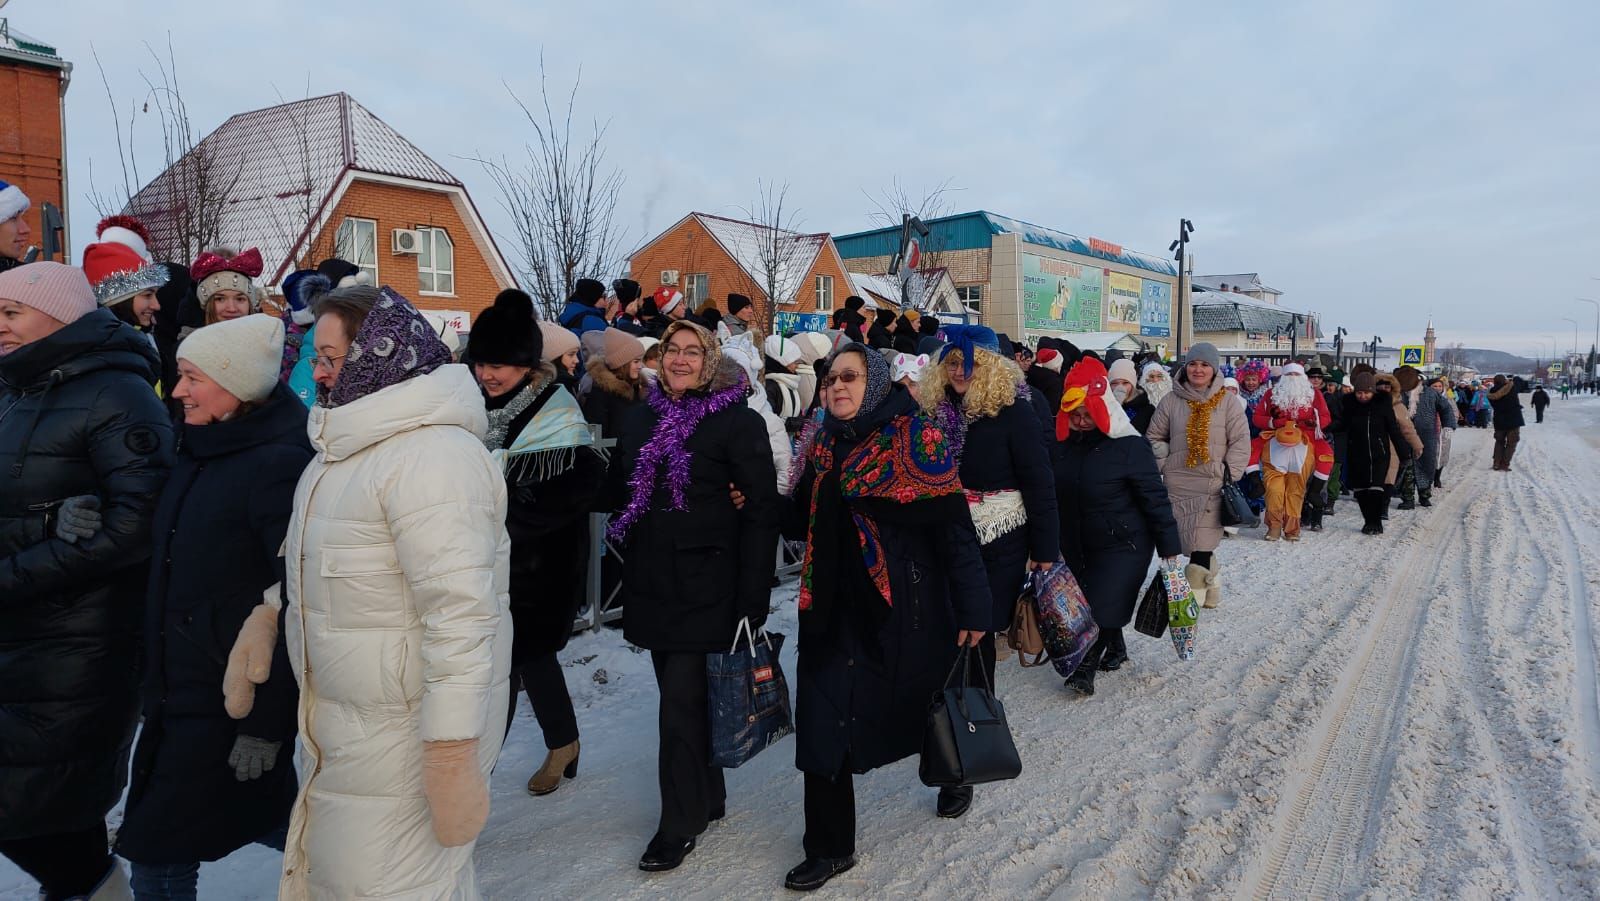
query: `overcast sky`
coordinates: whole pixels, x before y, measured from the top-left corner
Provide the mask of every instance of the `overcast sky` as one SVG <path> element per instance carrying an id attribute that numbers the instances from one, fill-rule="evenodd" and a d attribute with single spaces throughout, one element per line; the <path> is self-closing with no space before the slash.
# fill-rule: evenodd
<path id="1" fill-rule="evenodd" d="M 496 191 L 470 156 L 516 153 L 529 134 L 501 84 L 536 97 L 540 51 L 558 90 L 582 73 L 578 114 L 610 122 L 609 158 L 626 174 L 621 219 L 635 245 L 692 210 L 739 215 L 763 178 L 787 183 L 807 229 L 841 234 L 872 227 L 870 199 L 897 178 L 915 193 L 949 179 L 955 209 L 985 209 L 1151 253 L 1164 253 L 1181 215 L 1191 218 L 1200 273 L 1256 271 L 1290 303 L 1360 337 L 1418 344 L 1430 312 L 1442 340 L 1530 355 L 1548 335 L 1570 348 L 1575 317 L 1585 350 L 1594 337 L 1595 311 L 1572 297 L 1600 297 L 1600 154 L 1600 2 L 1318 2 L 766 3 L 299 2 L 252 3 L 13 0 L 4 11 L 16 29 L 54 46 L 76 66 L 67 104 L 74 235 L 79 248 L 93 234 L 88 172 L 103 182 L 117 160 L 107 100 L 90 49 L 97 50 L 120 103 L 143 97 L 138 71 L 171 35 L 194 124 L 206 132 L 233 113 L 342 89 L 464 180 L 496 232 L 505 233 Z"/>

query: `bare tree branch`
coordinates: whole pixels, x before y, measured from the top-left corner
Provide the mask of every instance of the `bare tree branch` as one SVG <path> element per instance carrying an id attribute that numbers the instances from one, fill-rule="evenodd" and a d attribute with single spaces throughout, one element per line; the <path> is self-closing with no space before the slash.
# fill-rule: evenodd
<path id="1" fill-rule="evenodd" d="M 926 190 L 919 196 L 910 190 L 896 176 L 888 187 L 882 189 L 875 195 L 862 191 L 873 207 L 868 213 L 869 220 L 883 227 L 900 227 L 904 215 L 909 215 L 926 221 L 950 214 L 953 210 L 949 194 L 962 189 L 950 187 L 953 179 L 949 178 Z M 921 273 L 945 267 L 945 241 L 940 233 L 936 232 L 921 243 L 921 259 L 916 268 Z"/>
<path id="2" fill-rule="evenodd" d="M 767 334 L 773 334 L 773 321 L 779 305 L 793 303 L 804 286 L 799 283 L 806 273 L 795 271 L 809 261 L 805 253 L 811 248 L 806 236 L 798 235 L 798 213 L 787 205 L 788 183 L 780 185 L 769 181 L 758 181 L 756 199 L 743 210 L 746 220 L 758 226 L 757 268 L 768 303 L 762 313 L 764 329 Z"/>
<path id="3" fill-rule="evenodd" d="M 575 134 L 573 123 L 582 70 L 572 85 L 563 111 L 552 107 L 547 72 L 540 53 L 540 112 L 536 112 L 506 84 L 506 89 L 532 130 L 532 139 L 524 146 L 524 160 L 473 158 L 497 186 L 502 207 L 510 218 L 521 261 L 525 288 L 545 318 L 555 320 L 580 278 L 604 279 L 618 270 L 623 236 L 614 219 L 624 179 L 621 171 L 605 163 L 606 124 L 594 120 L 587 139 Z"/>

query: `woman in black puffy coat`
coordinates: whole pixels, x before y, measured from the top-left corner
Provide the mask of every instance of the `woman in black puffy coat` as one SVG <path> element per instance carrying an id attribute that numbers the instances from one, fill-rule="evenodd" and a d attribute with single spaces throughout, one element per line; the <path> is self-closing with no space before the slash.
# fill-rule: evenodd
<path id="1" fill-rule="evenodd" d="M 293 763 L 298 691 L 280 628 L 284 563 L 281 556 L 298 480 L 313 452 L 306 433 L 307 409 L 287 386 L 277 383 L 286 329 L 279 318 L 258 314 L 212 324 L 189 335 L 176 351 L 177 382 L 172 394 L 183 413 L 177 460 L 157 506 L 145 625 L 144 723 L 135 752 L 127 806 L 117 842 L 118 853 L 132 862 L 132 884 L 139 897 L 193 897 L 201 862 L 218 860 L 255 841 L 279 848 L 297 787 Z M 229 710 L 224 695 L 227 662 L 247 621 L 262 638 L 264 680 Z"/>
<path id="2" fill-rule="evenodd" d="M 1098 360 L 1086 357 L 1069 372 L 1056 429 L 1064 440 L 1055 469 L 1062 554 L 1090 604 L 1101 637 L 1067 681 L 1068 688 L 1092 696 L 1096 670 L 1116 670 L 1128 659 L 1122 629 L 1130 622 L 1153 554 L 1172 562 L 1182 552 L 1179 530 L 1150 445 L 1131 425 L 1121 405 L 1109 395 L 1106 370 Z"/>
<path id="3" fill-rule="evenodd" d="M 136 669 L 153 507 L 170 465 L 173 443 L 169 420 L 153 388 L 159 369 L 159 356 L 146 337 L 97 306 L 82 270 L 41 261 L 0 272 L 0 712 L 0 852 L 40 882 L 49 898 L 89 894 L 104 884 L 126 889 L 126 876 L 109 855 L 104 816 L 121 799 L 139 706 Z M 100 523 L 79 529 L 84 512 L 98 506 Z"/>

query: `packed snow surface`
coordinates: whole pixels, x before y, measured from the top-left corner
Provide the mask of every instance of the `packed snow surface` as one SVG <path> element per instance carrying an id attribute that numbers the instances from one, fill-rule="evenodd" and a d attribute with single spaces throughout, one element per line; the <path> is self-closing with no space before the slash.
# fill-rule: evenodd
<path id="1" fill-rule="evenodd" d="M 938 820 L 912 759 L 857 779 L 859 865 L 822 892 L 831 897 L 1205 898 L 1400 897 L 1501 898 L 1600 897 L 1600 719 L 1595 620 L 1600 585 L 1600 398 L 1556 400 L 1544 424 L 1527 426 L 1511 473 L 1490 472 L 1491 431 L 1461 429 L 1433 509 L 1392 513 L 1383 538 L 1363 537 L 1354 502 L 1343 498 L 1326 531 L 1295 544 L 1262 542 L 1257 531 L 1224 542 L 1217 555 L 1226 593 L 1220 609 L 1202 611 L 1197 659 L 1180 663 L 1169 643 L 1128 632 L 1132 664 L 1099 678 L 1093 699 L 1071 698 L 1049 668 L 1020 670 L 1014 658 L 1001 664 L 999 683 L 1026 771 L 1014 782 L 978 787 L 973 808 L 962 820 Z M 493 812 L 476 854 L 481 884 L 491 899 L 783 897 L 782 874 L 801 859 L 801 784 L 788 739 L 728 775 L 729 810 L 677 872 L 647 876 L 635 867 L 657 819 L 655 689 L 648 660 L 609 628 L 575 637 L 562 656 L 584 735 L 579 777 L 545 798 L 528 797 L 523 785 L 544 757 L 541 736 L 524 700 L 493 781 Z M 202 899 L 265 899 L 274 897 L 280 855 L 254 846 L 202 869 Z M 792 583 L 774 592 L 772 626 L 793 636 L 796 616 Z M 32 899 L 34 884 L 0 859 L 0 899 Z"/>

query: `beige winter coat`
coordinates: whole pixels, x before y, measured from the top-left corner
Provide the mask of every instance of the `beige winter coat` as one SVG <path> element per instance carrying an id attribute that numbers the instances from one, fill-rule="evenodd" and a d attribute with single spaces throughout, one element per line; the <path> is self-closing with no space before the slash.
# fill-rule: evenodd
<path id="1" fill-rule="evenodd" d="M 1183 381 L 1176 382 L 1172 392 L 1156 406 L 1146 437 L 1153 442 L 1165 442 L 1170 450 L 1160 466 L 1180 531 L 1184 553 L 1215 551 L 1223 536 L 1220 514 L 1220 491 L 1224 477 L 1224 462 L 1235 481 L 1243 476 L 1250 457 L 1250 437 L 1247 419 L 1240 404 L 1224 400 L 1213 410 L 1208 436 L 1210 462 L 1193 468 L 1187 466 L 1190 401 L 1205 401 L 1223 390 L 1223 378 L 1215 377 L 1208 389 L 1202 391 Z"/>
<path id="2" fill-rule="evenodd" d="M 505 479 L 480 440 L 488 425 L 481 395 L 465 366 L 448 365 L 336 408 L 313 407 L 307 429 L 318 453 L 300 478 L 286 544 L 288 604 L 285 638 L 301 689 L 296 767 L 301 781 L 287 840 L 279 897 L 293 901 L 365 899 L 477 899 L 471 845 L 446 849 L 435 840 L 422 785 L 423 742 L 477 738 L 480 771 L 487 780 L 500 750 L 507 704 L 512 632 L 508 606 L 508 554 Z"/>
<path id="3" fill-rule="evenodd" d="M 1395 416 L 1411 450 L 1411 458 L 1415 459 L 1423 454 L 1423 445 L 1413 423 L 1410 412 L 1406 406 L 1398 379 L 1391 374 L 1381 373 L 1376 376 L 1376 381 L 1388 384 L 1393 403 Z M 1385 484 L 1396 486 L 1401 464 L 1399 449 L 1391 443 L 1390 462 Z"/>

